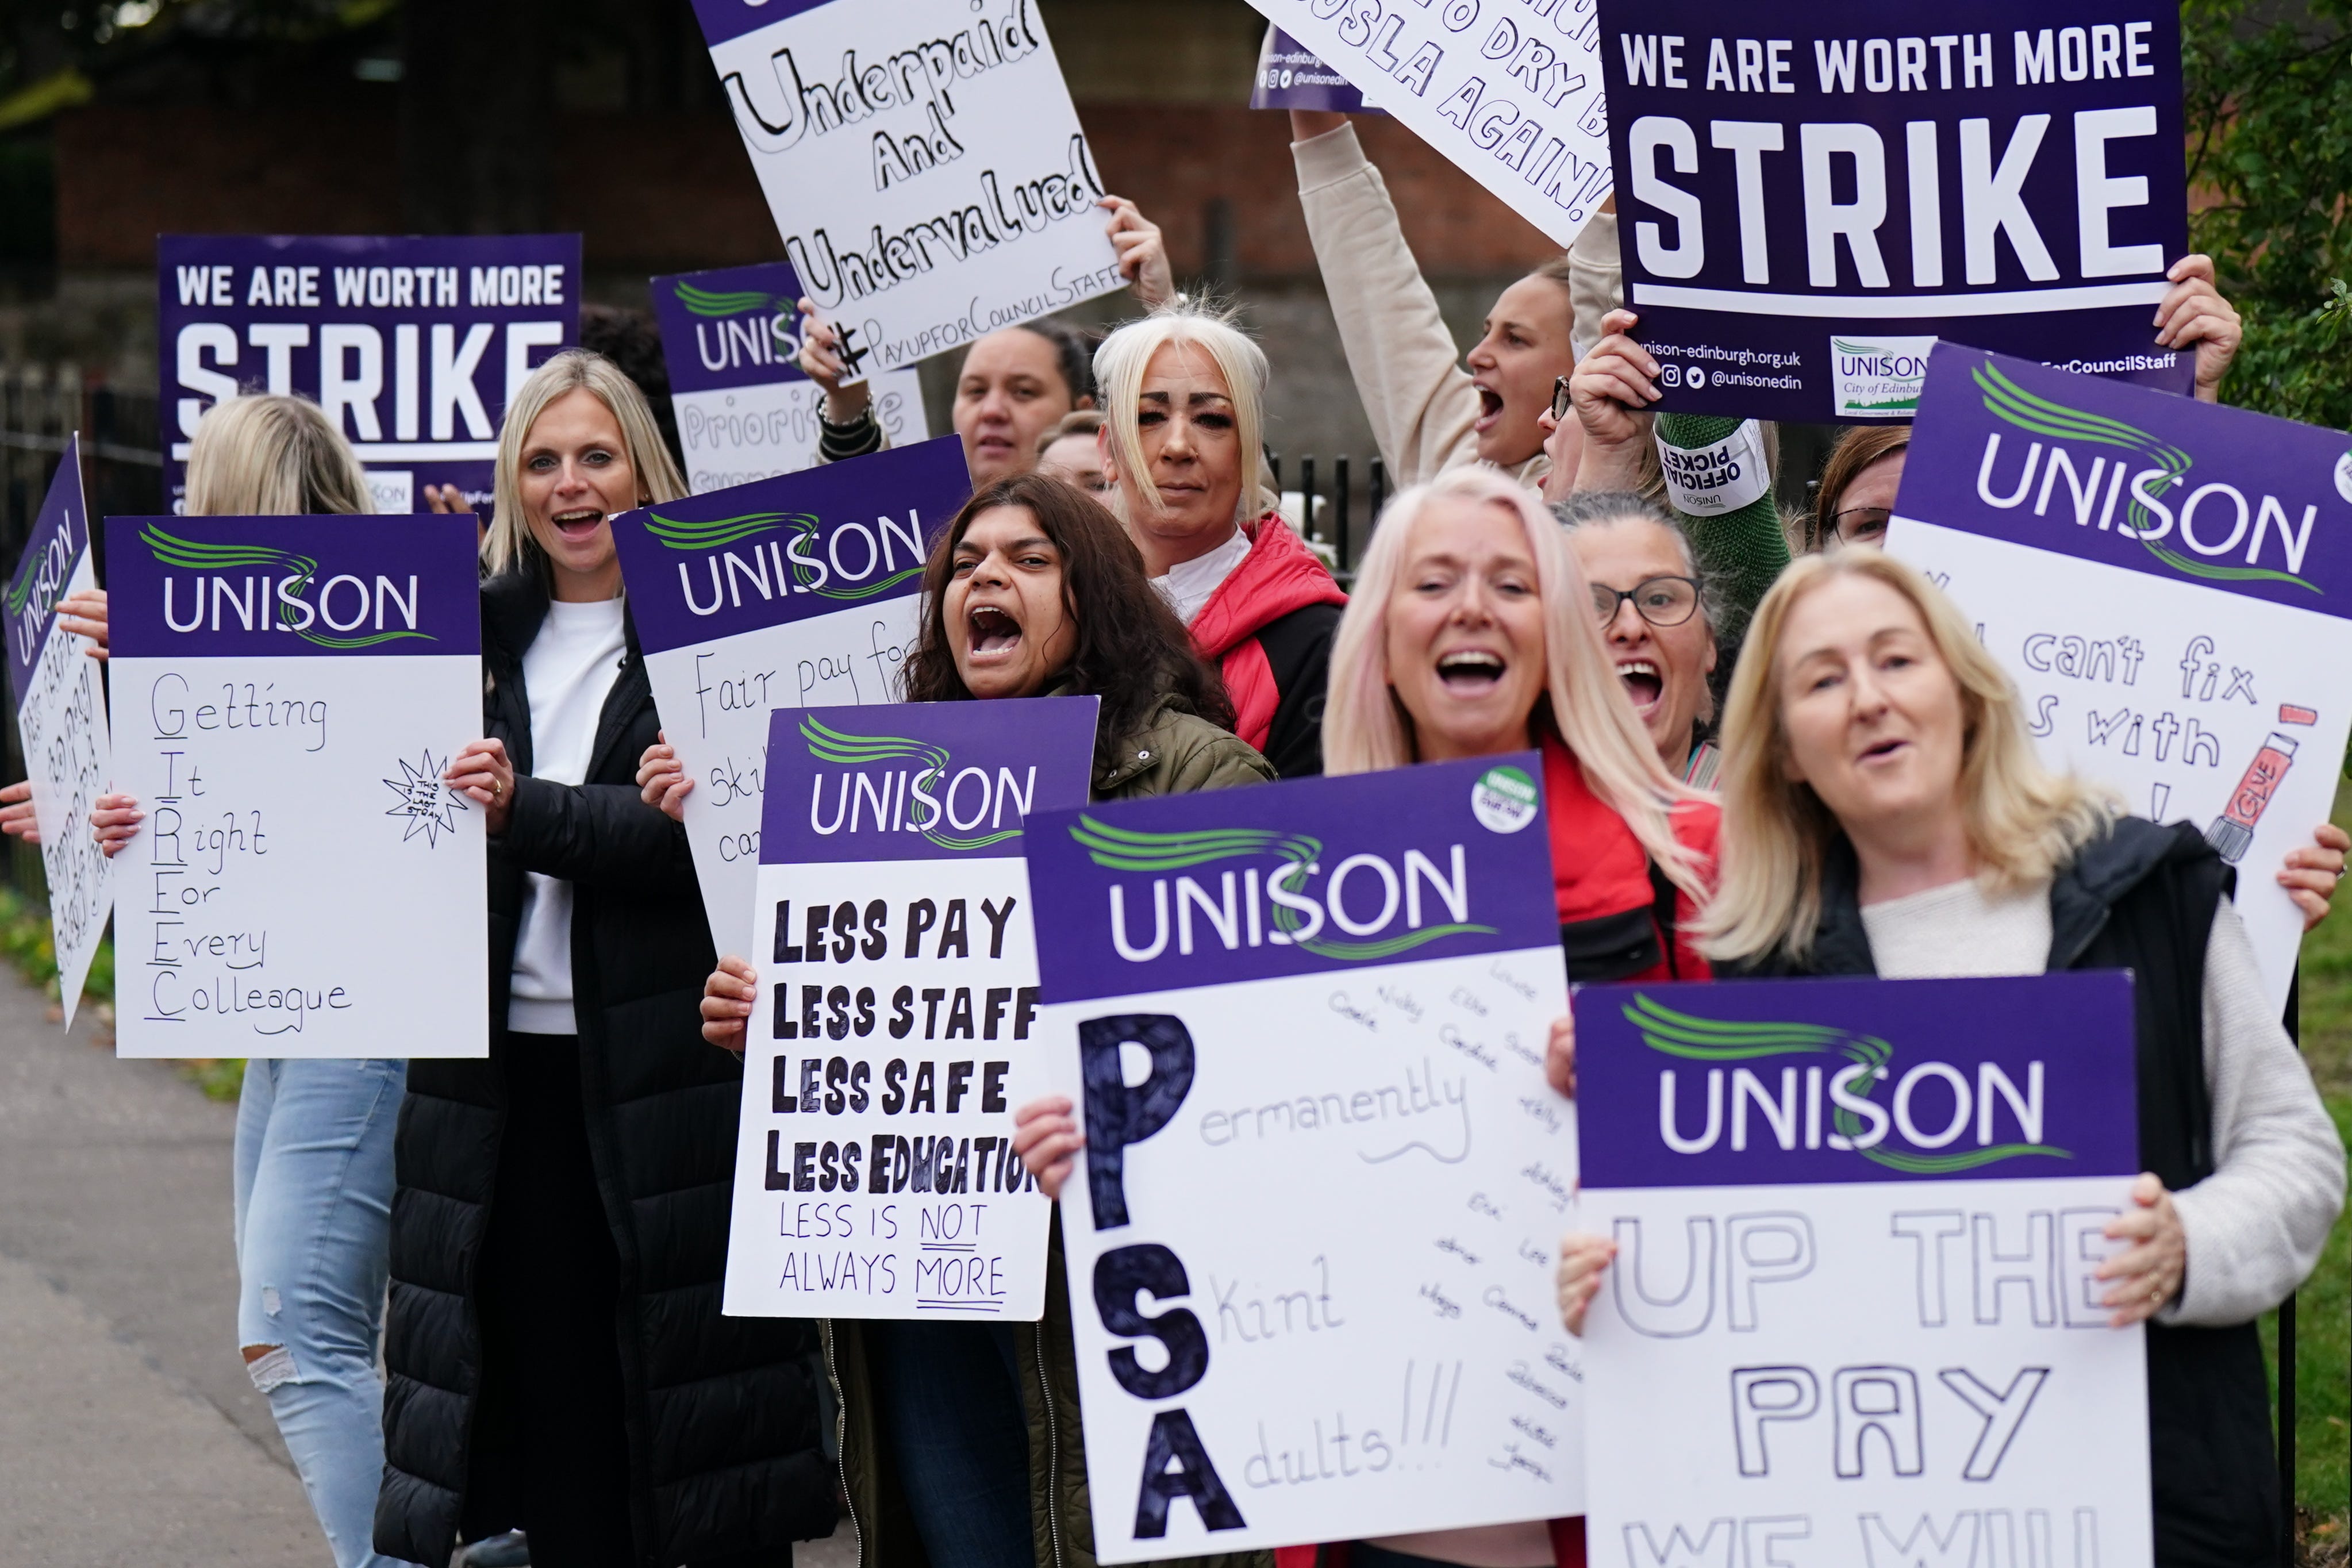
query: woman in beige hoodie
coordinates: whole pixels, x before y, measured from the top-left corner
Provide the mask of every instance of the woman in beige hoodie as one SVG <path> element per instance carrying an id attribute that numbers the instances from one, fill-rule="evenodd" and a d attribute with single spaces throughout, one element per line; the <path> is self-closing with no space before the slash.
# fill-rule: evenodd
<path id="1" fill-rule="evenodd" d="M 1613 213 L 1596 215 L 1570 253 L 1548 260 L 1502 291 L 1488 313 L 1480 341 L 1462 358 L 1404 237 L 1395 206 L 1380 171 L 1366 159 L 1349 118 L 1337 112 L 1291 111 L 1301 204 L 1352 374 L 1383 458 L 1399 487 L 1421 483 L 1462 462 L 1485 461 L 1530 487 L 1539 486 L 1557 460 L 1572 470 L 1580 429 L 1573 419 L 1549 446 L 1541 417 L 1550 406 L 1556 379 L 1574 372 L 1580 350 L 1600 341 L 1600 319 L 1616 304 L 1620 274 Z"/>

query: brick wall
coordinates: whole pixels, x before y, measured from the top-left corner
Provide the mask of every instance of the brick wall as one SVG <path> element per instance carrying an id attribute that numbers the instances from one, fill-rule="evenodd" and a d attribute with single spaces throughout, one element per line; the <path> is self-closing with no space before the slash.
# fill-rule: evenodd
<path id="1" fill-rule="evenodd" d="M 401 233 L 395 122 L 382 110 L 92 107 L 62 116 L 58 128 L 58 258 L 66 268 L 146 268 L 157 233 Z M 572 112 L 563 116 L 551 222 L 558 230 L 581 229 L 591 270 L 650 272 L 743 263 L 776 256 L 779 242 L 739 138 L 724 116 Z M 1237 283 L 1311 278 L 1315 266 L 1296 195 L 1286 117 L 1227 105 L 1087 103 L 1080 110 L 1106 180 L 1164 226 L 1178 272 L 1195 277 L 1210 268 L 1210 204 L 1226 203 Z M 1472 278 L 1518 272 L 1552 248 L 1542 236 L 1391 121 L 1368 117 L 1359 131 L 1396 195 L 1410 241 L 1432 278 Z"/>

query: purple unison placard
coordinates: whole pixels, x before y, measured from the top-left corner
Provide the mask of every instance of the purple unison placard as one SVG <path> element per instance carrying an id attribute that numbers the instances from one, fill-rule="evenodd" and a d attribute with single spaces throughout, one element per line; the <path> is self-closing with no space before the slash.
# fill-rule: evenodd
<path id="1" fill-rule="evenodd" d="M 1573 997 L 1583 1184 L 1588 1190 L 2129 1175 L 2138 1171 L 2132 978 L 2123 971 L 1957 980 L 1841 979 L 1581 987 Z"/>
<path id="2" fill-rule="evenodd" d="M 791 334 L 803 289 L 791 267 L 782 261 L 652 278 L 650 287 L 674 395 L 807 380 L 796 363 L 798 338 Z"/>
<path id="3" fill-rule="evenodd" d="M 971 493 L 960 438 L 951 437 L 643 509 L 614 518 L 613 528 L 641 645 L 650 654 L 918 594 L 924 564 L 940 531 Z"/>
<path id="4" fill-rule="evenodd" d="M 1099 700 L 1091 696 L 781 710 L 772 712 L 760 853 L 761 866 L 1018 857 L 1024 848 L 1024 825 L 1033 818 L 1081 807 L 1088 798 Z"/>
<path id="5" fill-rule="evenodd" d="M 2178 13 L 2105 0 L 1979 5 L 1954 22 L 1911 16 L 1864 0 L 1813 0 L 1768 22 L 1703 0 L 1601 0 L 1602 47 L 1627 305 L 1642 317 L 1636 334 L 1662 363 L 1660 410 L 1807 421 L 1908 418 L 1931 342 L 1947 339 L 2187 394 L 2194 355 L 2158 347 L 2152 322 L 2168 267 L 2188 250 Z M 1922 26 L 1919 35 L 1889 35 L 1888 23 Z"/>
<path id="6" fill-rule="evenodd" d="M 578 341 L 582 243 L 578 235 L 479 237 L 160 236 L 158 242 L 159 343 L 166 488 L 175 504 L 184 497 L 188 448 L 205 408 L 247 391 L 310 396 L 352 442 L 369 472 L 379 512 L 425 510 L 425 486 L 453 484 L 487 517 L 499 425 L 509 398 L 534 367 Z"/>
<path id="7" fill-rule="evenodd" d="M 116 658 L 478 656 L 480 616 L 475 520 L 466 513 L 392 519 L 367 516 L 108 517 L 110 645 Z"/>
<path id="8" fill-rule="evenodd" d="M 1383 114 L 1387 111 L 1366 104 L 1361 91 L 1303 45 L 1278 27 L 1269 26 L 1260 54 L 1249 107 L 1259 110 L 1293 110 Z"/>
<path id="9" fill-rule="evenodd" d="M 1051 1004 L 1553 945 L 1558 924 L 1543 816 L 1539 761 L 1529 753 L 1087 807 L 1036 820 L 1027 850 L 1039 921 L 1041 983 Z"/>
<path id="10" fill-rule="evenodd" d="M 1901 517 L 2339 617 L 2352 617 L 2352 439 L 2342 433 L 2046 368 L 2037 363 L 1944 343 L 1935 350 L 1895 510 Z"/>
<path id="11" fill-rule="evenodd" d="M 77 434 L 69 438 L 6 593 L 9 687 L 16 705 L 21 709 L 56 617 L 56 605 L 71 591 L 68 584 L 89 549 L 89 516 L 83 494 Z"/>

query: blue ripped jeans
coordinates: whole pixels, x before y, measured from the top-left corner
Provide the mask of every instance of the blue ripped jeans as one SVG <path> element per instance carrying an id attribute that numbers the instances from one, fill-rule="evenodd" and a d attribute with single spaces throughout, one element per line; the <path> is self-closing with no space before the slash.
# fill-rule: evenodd
<path id="1" fill-rule="evenodd" d="M 235 1235 L 239 1275 L 238 1345 L 269 1347 L 247 1368 L 265 1396 L 340 1568 L 387 1568 L 393 1562 L 373 1551 L 373 1521 L 383 1472 L 382 1384 L 376 1369 L 387 1279 L 395 1123 L 404 1088 L 404 1060 L 249 1060 L 239 1106 L 234 1156 Z"/>

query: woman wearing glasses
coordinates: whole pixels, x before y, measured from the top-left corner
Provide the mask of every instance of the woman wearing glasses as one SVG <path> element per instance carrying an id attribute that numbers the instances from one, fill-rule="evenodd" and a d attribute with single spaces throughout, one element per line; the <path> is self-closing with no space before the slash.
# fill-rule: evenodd
<path id="1" fill-rule="evenodd" d="M 1811 554 L 1851 544 L 1879 545 L 1883 541 L 1899 488 L 1911 433 L 1909 424 L 1853 427 L 1838 440 L 1824 466 L 1812 516 L 1805 520 L 1804 551 Z"/>
<path id="2" fill-rule="evenodd" d="M 1710 787 L 1717 752 L 1702 739 L 1717 711 L 1712 679 L 1720 663 L 1715 633 L 1720 616 L 1689 540 L 1663 510 L 1643 497 L 1625 491 L 1587 491 L 1555 505 L 1552 512 L 1568 531 L 1571 551 L 1590 586 L 1604 644 L 1621 682 L 1667 771 L 1696 787 Z"/>

